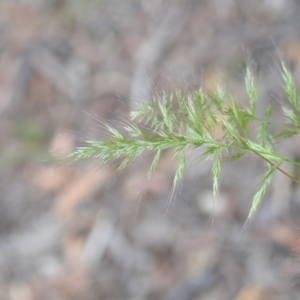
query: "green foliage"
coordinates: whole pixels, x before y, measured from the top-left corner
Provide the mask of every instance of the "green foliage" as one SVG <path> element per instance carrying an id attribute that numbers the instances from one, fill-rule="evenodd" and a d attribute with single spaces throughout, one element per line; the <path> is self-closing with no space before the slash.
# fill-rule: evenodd
<path id="1" fill-rule="evenodd" d="M 150 152 L 156 153 L 148 174 L 152 175 L 158 165 L 162 152 L 170 148 L 174 149 L 174 156 L 181 156 L 174 178 L 174 187 L 182 179 L 186 163 L 186 149 L 204 147 L 203 156 L 207 159 L 214 159 L 212 171 L 213 179 L 213 190 L 214 194 L 218 193 L 221 168 L 223 159 L 238 160 L 249 152 L 258 156 L 266 163 L 266 172 L 263 177 L 262 186 L 254 196 L 249 215 L 250 219 L 257 210 L 271 182 L 274 172 L 277 170 L 283 173 L 298 184 L 298 180 L 280 168 L 283 161 L 298 165 L 299 163 L 280 156 L 273 151 L 276 138 L 287 138 L 300 133 L 300 107 L 296 87 L 291 74 L 287 67 L 282 62 L 282 69 L 283 89 L 291 107 L 283 107 L 283 114 L 285 118 L 285 124 L 272 123 L 273 104 L 268 105 L 263 120 L 257 117 L 256 110 L 258 95 L 255 79 L 251 70 L 247 68 L 245 79 L 245 86 L 249 101 L 249 108 L 241 108 L 235 98 L 229 95 L 223 87 L 218 87 L 214 94 L 206 93 L 201 89 L 188 94 L 178 92 L 169 96 L 164 94 L 144 104 L 131 114 L 131 119 L 127 124 L 123 124 L 120 129 L 104 124 L 111 137 L 102 141 L 90 140 L 86 146 L 77 149 L 71 156 L 76 159 L 85 159 L 90 158 L 100 160 L 103 164 L 118 158 L 122 159 L 119 170 L 124 169 L 134 158 L 143 153 Z M 256 132 L 251 131 L 249 125 L 253 121 L 257 127 Z M 273 126 L 273 135 L 268 131 Z"/>

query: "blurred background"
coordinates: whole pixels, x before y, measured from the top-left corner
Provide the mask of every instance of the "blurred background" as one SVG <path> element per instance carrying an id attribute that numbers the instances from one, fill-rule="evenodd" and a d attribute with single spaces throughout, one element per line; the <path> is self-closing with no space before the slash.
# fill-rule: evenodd
<path id="1" fill-rule="evenodd" d="M 201 85 L 210 91 L 220 84 L 226 85 L 242 104 L 246 102 L 243 79 L 247 60 L 256 72 L 260 92 L 259 113 L 263 116 L 265 108 L 270 101 L 280 104 L 283 99 L 278 65 L 282 57 L 291 66 L 297 82 L 300 82 L 300 2 L 296 0 L 269 0 L 257 1 L 235 0 L 2 0 L 0 7 L 0 300 L 25 300 L 123 300 L 161 299 L 166 300 L 245 300 L 300 299 L 299 189 L 278 174 L 258 213 L 249 225 L 245 224 L 253 195 L 259 187 L 264 164 L 252 155 L 238 162 L 224 163 L 220 193 L 217 203 L 213 201 L 210 162 L 201 162 L 195 153 L 190 156 L 190 166 L 180 187 L 174 195 L 170 195 L 176 163 L 165 153 L 152 180 L 147 181 L 147 171 L 151 163 L 151 156 L 142 157 L 117 177 L 113 164 L 100 168 L 96 162 L 71 163 L 63 159 L 86 138 L 105 138 L 99 119 L 109 120 L 116 124 L 120 118 L 159 91 L 191 90 Z M 280 144 L 278 152 L 293 159 L 300 158 L 300 143 L 297 137 Z M 295 176 L 298 171 L 286 166 Z"/>

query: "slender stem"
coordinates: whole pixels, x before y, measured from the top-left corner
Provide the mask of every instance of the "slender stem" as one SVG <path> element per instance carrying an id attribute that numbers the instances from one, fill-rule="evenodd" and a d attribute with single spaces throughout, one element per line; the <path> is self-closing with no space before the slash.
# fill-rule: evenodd
<path id="1" fill-rule="evenodd" d="M 265 157 L 264 156 L 264 155 L 255 150 L 250 147 L 248 149 L 244 149 L 242 150 L 247 150 L 252 152 L 267 162 L 273 166 L 275 166 L 275 164 L 271 161 Z M 298 185 L 300 185 L 300 181 L 296 178 L 278 166 L 277 168 L 278 170 L 279 171 L 289 178 Z M 288 159 L 282 158 L 279 155 L 278 158 L 280 158 L 284 161 L 289 161 Z M 239 141 L 234 137 L 235 140 Z"/>
<path id="2" fill-rule="evenodd" d="M 293 176 L 282 169 L 283 168 L 277 167 L 278 171 L 279 171 L 289 178 L 294 182 L 299 185 L 300 185 L 300 181 L 299 181 Z M 267 162 L 273 166 L 275 166 L 275 164 L 273 162 L 266 158 L 258 152 L 252 149 L 251 150 L 251 151 L 260 157 Z"/>

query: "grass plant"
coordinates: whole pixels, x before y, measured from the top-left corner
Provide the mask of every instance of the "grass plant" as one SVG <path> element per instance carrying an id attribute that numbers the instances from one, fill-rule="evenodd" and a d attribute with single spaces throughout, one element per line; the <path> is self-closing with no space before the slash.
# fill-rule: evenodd
<path id="1" fill-rule="evenodd" d="M 261 186 L 254 196 L 248 217 L 251 218 L 257 210 L 272 180 L 275 171 L 281 172 L 296 183 L 300 184 L 297 178 L 285 171 L 281 166 L 285 161 L 294 165 L 300 165 L 299 163 L 275 153 L 274 148 L 278 139 L 290 138 L 300 132 L 300 103 L 298 98 L 296 86 L 291 73 L 284 63 L 281 64 L 283 89 L 289 104 L 282 107 L 284 121 L 280 123 L 272 121 L 273 109 L 273 104 L 268 105 L 263 118 L 259 118 L 257 112 L 258 94 L 256 80 L 250 67 L 247 68 L 245 76 L 245 86 L 249 102 L 248 107 L 241 107 L 233 96 L 228 93 L 224 87 L 220 86 L 212 93 L 208 93 L 201 89 L 186 94 L 179 92 L 169 95 L 163 94 L 144 104 L 130 114 L 130 119 L 119 126 L 112 126 L 108 123 L 103 123 L 109 134 L 109 138 L 102 140 L 86 140 L 86 145 L 75 150 L 71 156 L 77 160 L 92 158 L 100 161 L 104 164 L 116 159 L 122 159 L 118 171 L 122 170 L 132 162 L 139 155 L 146 152 L 155 152 L 154 158 L 149 171 L 149 177 L 154 173 L 163 151 L 172 148 L 174 156 L 180 156 L 179 163 L 174 177 L 173 186 L 177 186 L 183 176 L 186 163 L 186 149 L 203 147 L 203 154 L 204 158 L 213 160 L 212 174 L 214 195 L 218 193 L 222 159 L 236 160 L 251 152 L 263 160 L 266 166 L 266 171 L 262 178 Z M 255 123 L 256 132 L 250 129 L 250 123 Z"/>

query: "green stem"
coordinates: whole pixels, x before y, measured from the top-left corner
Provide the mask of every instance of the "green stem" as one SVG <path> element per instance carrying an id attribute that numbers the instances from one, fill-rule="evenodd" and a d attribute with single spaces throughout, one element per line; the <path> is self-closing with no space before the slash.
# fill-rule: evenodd
<path id="1" fill-rule="evenodd" d="M 227 148 L 250 151 L 252 152 L 270 164 L 270 165 L 275 166 L 275 164 L 264 156 L 263 154 L 271 155 L 275 157 L 276 158 L 281 159 L 281 160 L 286 162 L 290 162 L 296 165 L 300 165 L 299 163 L 290 160 L 285 158 L 278 155 L 267 152 L 258 152 L 255 150 L 251 148 L 241 147 L 223 144 L 218 144 L 221 146 Z M 278 171 L 279 171 L 289 178 L 298 185 L 300 185 L 300 181 L 296 178 L 281 168 L 279 167 L 277 167 Z"/>
<path id="2" fill-rule="evenodd" d="M 279 171 L 289 178 L 294 182 L 299 185 L 300 185 L 300 181 L 296 179 L 296 178 L 279 167 L 277 167 L 278 171 Z M 271 165 L 274 166 L 276 165 L 273 162 L 266 158 L 258 152 L 254 150 L 250 150 L 258 156 L 260 157 Z"/>

